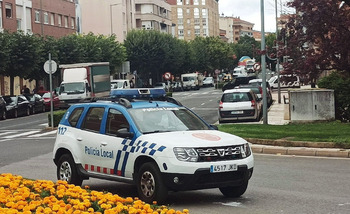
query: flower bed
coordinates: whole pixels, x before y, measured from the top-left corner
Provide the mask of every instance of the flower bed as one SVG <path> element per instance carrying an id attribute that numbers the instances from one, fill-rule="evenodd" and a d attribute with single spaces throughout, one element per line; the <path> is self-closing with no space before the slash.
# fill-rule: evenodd
<path id="1" fill-rule="evenodd" d="M 34 180 L 24 179 L 23 177 L 10 174 L 0 174 L 0 213 L 7 213 L 11 214 L 20 213 L 24 214 L 41 213 L 49 214 L 54 213 L 60 214 L 69 213 L 77 214 L 90 213 L 101 213 L 109 214 L 120 213 L 124 214 L 141 213 L 164 214 L 186 214 L 190 212 L 186 209 L 182 211 L 176 211 L 165 206 L 159 206 L 155 203 L 151 205 L 140 200 L 129 197 L 123 198 L 115 194 L 98 192 L 90 189 L 86 186 L 85 188 L 69 184 L 64 181 L 59 181 L 55 182 L 44 180 Z"/>

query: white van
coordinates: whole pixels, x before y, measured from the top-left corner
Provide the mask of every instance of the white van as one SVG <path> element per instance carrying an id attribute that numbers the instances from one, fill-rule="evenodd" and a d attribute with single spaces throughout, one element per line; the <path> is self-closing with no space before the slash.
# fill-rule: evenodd
<path id="1" fill-rule="evenodd" d="M 130 82 L 128 80 L 124 79 L 113 79 L 115 80 L 111 80 L 111 89 L 125 89 L 130 88 Z"/>
<path id="2" fill-rule="evenodd" d="M 247 76 L 248 75 L 247 72 L 246 68 L 242 66 L 238 66 L 240 67 L 236 67 L 233 71 L 233 77 L 238 77 L 239 75 L 239 77 L 243 76 Z"/>
<path id="3" fill-rule="evenodd" d="M 291 75 L 280 75 L 280 88 L 300 88 L 300 80 L 299 76 Z M 278 88 L 278 77 L 276 76 L 274 76 L 270 78 L 269 81 L 268 81 L 271 87 L 271 89 L 274 89 Z"/>

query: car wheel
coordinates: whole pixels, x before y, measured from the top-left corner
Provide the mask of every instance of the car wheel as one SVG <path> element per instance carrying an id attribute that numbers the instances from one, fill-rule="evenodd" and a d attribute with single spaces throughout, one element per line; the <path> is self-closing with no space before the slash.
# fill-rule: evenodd
<path id="1" fill-rule="evenodd" d="M 81 186 L 83 179 L 81 179 L 78 173 L 76 166 L 72 157 L 68 154 L 65 154 L 60 157 L 60 158 L 57 165 L 57 179 L 60 180 L 66 181 L 70 184 L 73 184 L 77 186 Z"/>
<path id="2" fill-rule="evenodd" d="M 1 117 L 2 120 L 6 120 L 6 112 L 7 111 L 3 110 Z"/>
<path id="3" fill-rule="evenodd" d="M 246 190 L 248 185 L 248 181 L 245 181 L 242 185 L 238 186 L 233 186 L 223 187 L 219 188 L 219 189 L 224 196 L 227 197 L 239 197 L 244 194 Z"/>
<path id="4" fill-rule="evenodd" d="M 30 108 L 28 106 L 26 113 L 27 116 L 31 115 L 30 114 Z M 34 111 L 35 111 L 35 110 L 34 109 Z"/>
<path id="5" fill-rule="evenodd" d="M 167 188 L 164 184 L 158 167 L 155 163 L 149 162 L 142 165 L 139 170 L 136 177 L 136 181 L 138 194 L 141 200 L 146 202 L 147 203 L 153 203 L 151 202 L 156 201 L 159 203 L 164 202 L 167 196 L 168 192 Z"/>

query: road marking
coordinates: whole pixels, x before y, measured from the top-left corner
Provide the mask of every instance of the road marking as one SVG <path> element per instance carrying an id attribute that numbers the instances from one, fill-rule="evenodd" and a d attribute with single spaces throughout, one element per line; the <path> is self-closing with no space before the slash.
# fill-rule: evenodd
<path id="1" fill-rule="evenodd" d="M 5 135 L 11 134 L 16 132 L 10 131 L 10 132 L 6 132 L 0 133 L 0 136 Z"/>
<path id="2" fill-rule="evenodd" d="M 8 136 L 7 136 L 3 138 L 9 139 L 23 136 L 32 134 L 40 132 L 40 130 L 36 130 L 38 131 L 30 131 L 19 134 Z"/>
<path id="3" fill-rule="evenodd" d="M 57 130 L 54 130 L 52 131 L 39 134 L 37 134 L 29 136 L 27 137 L 39 137 L 48 135 L 52 134 L 56 134 L 57 132 Z"/>
<path id="4" fill-rule="evenodd" d="M 48 123 L 42 123 L 44 124 L 40 124 L 39 126 L 48 126 Z"/>

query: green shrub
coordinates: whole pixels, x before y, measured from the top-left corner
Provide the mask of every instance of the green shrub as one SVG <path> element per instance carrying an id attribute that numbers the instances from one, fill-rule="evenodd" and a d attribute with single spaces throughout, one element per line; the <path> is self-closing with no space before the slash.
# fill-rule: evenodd
<path id="1" fill-rule="evenodd" d="M 350 79 L 349 75 L 343 74 L 340 72 L 334 72 L 327 76 L 322 78 L 318 83 L 318 87 L 323 88 L 329 89 L 333 89 L 334 90 L 335 102 L 335 115 L 336 119 L 341 121 L 344 122 L 349 122 L 350 120 Z"/>
<path id="2" fill-rule="evenodd" d="M 53 125 L 54 127 L 58 127 L 58 125 L 60 122 L 60 121 L 65 113 L 67 111 L 65 110 L 61 110 L 57 111 L 54 111 L 53 114 Z M 50 128 L 51 126 L 51 116 L 49 112 L 48 117 L 48 124 Z"/>
<path id="3" fill-rule="evenodd" d="M 224 82 L 220 82 L 217 84 L 215 84 L 215 88 L 218 89 L 222 89 L 222 88 L 225 83 Z"/>
<path id="4" fill-rule="evenodd" d="M 166 92 L 166 96 L 171 97 L 172 97 L 172 92 Z"/>

